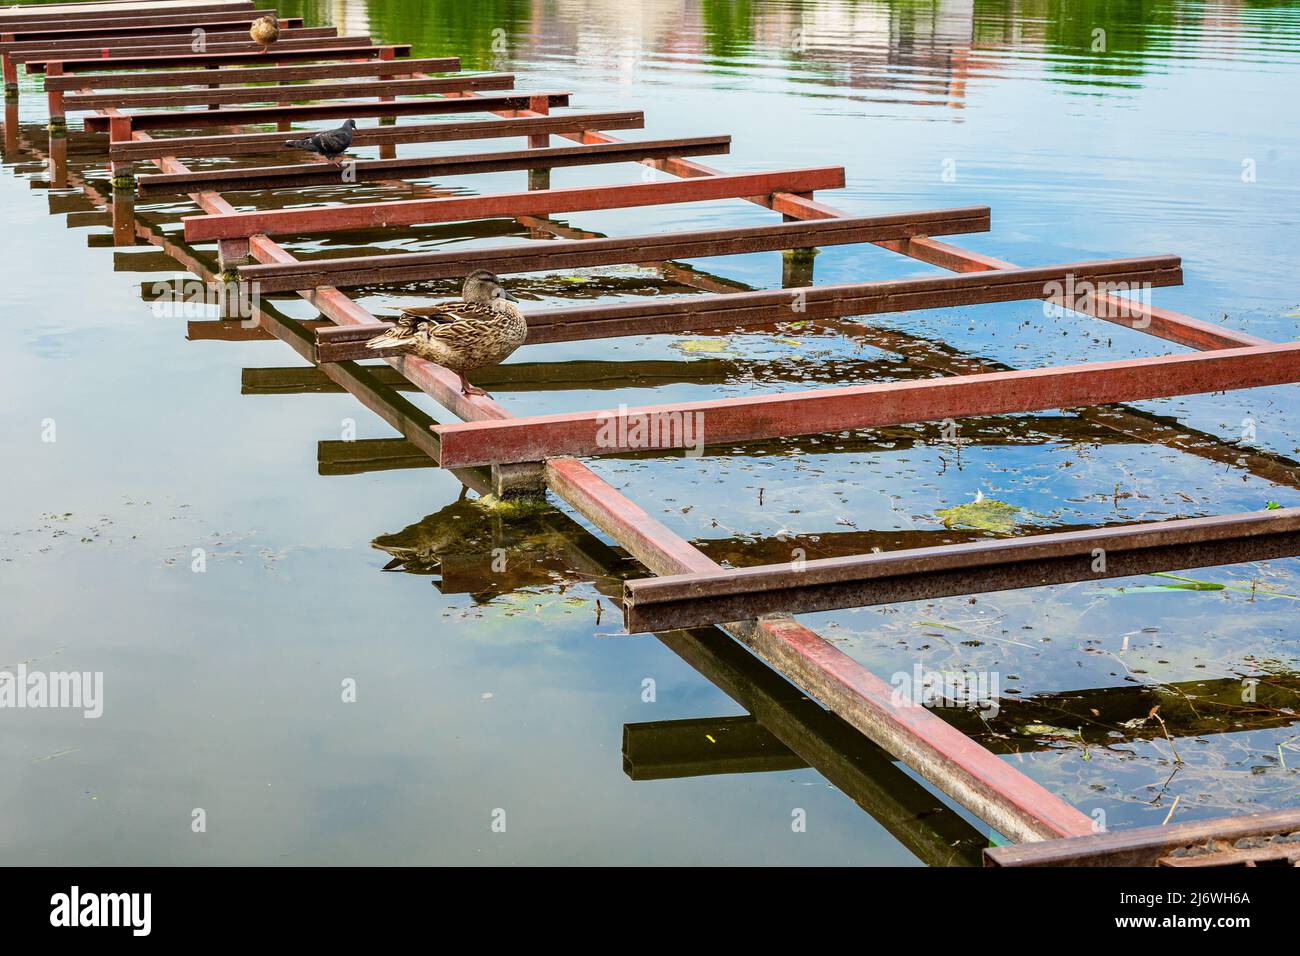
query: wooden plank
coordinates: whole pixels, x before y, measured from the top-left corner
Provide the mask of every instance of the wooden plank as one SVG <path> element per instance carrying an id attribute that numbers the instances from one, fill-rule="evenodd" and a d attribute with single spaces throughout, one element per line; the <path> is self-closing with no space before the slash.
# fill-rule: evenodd
<path id="1" fill-rule="evenodd" d="M 158 113 L 139 113 L 130 115 L 132 130 L 180 129 L 204 127 L 371 117 L 424 116 L 482 112 L 492 109 L 517 109 L 527 105 L 535 96 L 544 96 L 551 106 L 567 106 L 569 93 L 552 93 L 538 94 L 520 93 L 476 97 L 454 96 L 389 102 L 367 101 L 305 105 L 256 107 L 210 110 L 188 110 Z M 89 116 L 83 124 L 87 132 L 107 132 L 109 116 Z"/>
<path id="2" fill-rule="evenodd" d="M 10 55 L 14 62 L 23 63 L 33 60 L 75 59 L 93 56 L 111 59 L 120 55 L 148 55 L 179 52 L 203 52 L 195 49 L 194 27 L 187 27 L 178 32 L 146 33 L 116 37 L 112 36 L 79 36 L 49 39 L 0 42 L 0 52 Z M 246 21 L 218 29 L 202 28 L 204 47 L 215 52 L 234 49 L 260 50 L 260 44 L 253 43 L 249 36 L 250 21 Z M 304 45 L 305 40 L 323 40 L 337 37 L 337 29 L 333 27 L 295 27 L 282 29 L 277 44 L 291 48 Z"/>
<path id="3" fill-rule="evenodd" d="M 624 598 L 627 628 L 634 633 L 704 625 L 772 613 L 799 613 L 868 606 L 1080 581 L 1104 580 L 1154 572 L 1229 565 L 1300 554 L 1300 508 L 1159 522 L 806 561 L 795 567 L 791 562 L 625 582 Z"/>
<path id="4" fill-rule="evenodd" d="M 516 78 L 511 74 L 482 74 L 450 77 L 399 79 L 381 79 L 365 82 L 303 83 L 211 90 L 174 90 L 127 93 L 122 92 L 71 94 L 64 97 L 65 111 L 73 111 L 112 108 L 125 109 L 252 103 L 303 102 L 359 96 L 403 95 L 511 89 Z M 404 61 L 400 66 L 409 69 Z"/>
<path id="5" fill-rule="evenodd" d="M 265 55 L 258 49 L 235 52 L 223 52 L 185 55 L 122 56 L 105 59 L 99 57 L 60 61 L 64 73 L 88 73 L 129 69 L 167 68 L 181 66 L 256 64 L 321 61 L 357 58 L 377 58 L 391 51 L 398 56 L 406 57 L 410 50 L 409 44 L 370 45 L 369 39 L 338 38 L 356 43 L 328 43 L 308 48 L 272 48 Z M 46 67 L 45 62 L 29 62 L 25 65 L 28 73 L 43 73 Z"/>
<path id="6" fill-rule="evenodd" d="M 359 182 L 477 174 L 507 170 L 537 169 L 666 158 L 677 155 L 715 154 L 729 152 L 730 136 L 714 136 L 610 145 L 541 148 L 478 154 L 352 162 L 347 165 L 348 182 Z M 210 189 L 233 191 L 338 184 L 341 180 L 340 168 L 331 164 L 316 162 L 282 167 L 264 167 L 175 175 L 165 174 L 139 177 L 138 192 L 143 197 L 172 194 L 184 194 Z"/>
<path id="7" fill-rule="evenodd" d="M 234 12 L 175 14 L 169 17 L 154 18 L 155 22 L 135 22 L 131 20 L 106 20 L 94 26 L 37 25 L 33 27 L 0 31 L 15 41 L 74 39 L 92 37 L 127 37 L 139 35 L 170 34 L 188 34 L 197 28 L 233 28 L 241 25 L 247 30 L 253 20 L 269 15 L 276 16 L 281 26 L 299 27 L 303 25 L 303 17 L 279 17 L 274 9 L 247 10 L 242 16 Z"/>
<path id="8" fill-rule="evenodd" d="M 1300 809 L 1294 808 L 1220 818 L 1108 832 L 1072 838 L 990 848 L 984 852 L 987 866 L 1153 866 L 1161 858 L 1181 848 L 1202 845 L 1210 841 L 1234 842 L 1242 838 L 1300 833 Z"/>
<path id="9" fill-rule="evenodd" d="M 884 238 L 986 231 L 989 226 L 989 207 L 967 207 L 880 216 L 784 223 L 752 227 L 664 233 L 626 237 L 518 243 L 498 247 L 315 260 L 288 266 L 251 265 L 240 268 L 240 279 L 257 283 L 263 293 L 328 285 L 340 287 L 389 282 L 406 282 L 463 276 L 480 267 L 501 274 L 730 255 L 877 241 Z M 151 177 L 140 180 L 143 195 L 145 185 Z"/>
<path id="10" fill-rule="evenodd" d="M 616 305 L 528 311 L 528 345 L 599 338 L 734 328 L 791 321 L 819 320 L 921 309 L 1043 298 L 1049 288 L 1073 276 L 1075 282 L 1162 286 L 1178 284 L 1182 278 L 1179 258 L 1167 256 L 1082 263 L 922 279 L 890 280 L 834 286 L 815 286 L 624 303 Z M 356 345 L 375 331 L 325 330 L 318 341 L 318 361 L 336 361 L 383 353 L 360 351 Z"/>
<path id="11" fill-rule="evenodd" d="M 241 238 L 256 234 L 281 235 L 507 216 L 511 218 L 584 210 L 605 209 L 733 198 L 777 191 L 842 188 L 844 181 L 843 167 L 826 167 L 710 177 L 690 180 L 544 190 L 470 197 L 457 197 L 332 206 L 309 209 L 184 217 L 185 236 L 188 241 Z"/>
<path id="12" fill-rule="evenodd" d="M 697 441 L 724 443 L 925 421 L 1094 405 L 1300 382 L 1300 342 L 1275 345 L 918 381 L 894 382 L 627 409 L 547 415 L 492 422 L 471 422 L 437 426 L 443 467 L 535 461 L 562 455 L 601 455 L 650 447 L 662 450 L 686 448 L 693 440 L 682 423 L 690 423 Z M 654 444 L 638 444 L 647 431 L 652 431 Z"/>
<path id="13" fill-rule="evenodd" d="M 297 65 L 252 66 L 164 72 L 86 74 L 71 76 L 47 76 L 44 83 L 46 91 L 66 91 L 96 89 L 133 89 L 157 87 L 212 86 L 253 83 L 283 83 L 309 80 L 428 73 L 454 72 L 460 69 L 460 59 L 452 57 Z M 148 145 L 147 139 L 136 145 Z"/>
<path id="14" fill-rule="evenodd" d="M 461 141 L 471 139 L 543 135 L 583 129 L 640 128 L 644 125 L 644 114 L 638 110 L 606 113 L 574 113 L 556 116 L 520 119 L 497 119 L 477 121 L 359 127 L 354 132 L 353 147 L 409 143 Z M 283 151 L 286 133 L 274 132 L 117 141 L 109 143 L 109 158 L 116 163 L 175 156 L 206 158 L 243 155 L 258 155 Z"/>

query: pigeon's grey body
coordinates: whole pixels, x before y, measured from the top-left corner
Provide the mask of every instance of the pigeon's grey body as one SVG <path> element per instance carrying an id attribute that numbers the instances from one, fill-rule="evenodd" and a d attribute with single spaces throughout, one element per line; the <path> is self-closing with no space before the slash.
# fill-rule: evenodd
<path id="1" fill-rule="evenodd" d="M 351 146 L 356 122 L 350 118 L 339 128 L 317 133 L 307 138 L 286 141 L 286 147 L 305 150 L 319 154 L 328 160 L 333 161 Z"/>

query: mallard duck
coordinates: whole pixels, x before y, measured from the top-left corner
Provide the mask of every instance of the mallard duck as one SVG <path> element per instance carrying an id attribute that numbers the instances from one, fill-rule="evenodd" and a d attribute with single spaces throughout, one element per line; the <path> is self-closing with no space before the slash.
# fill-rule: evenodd
<path id="1" fill-rule="evenodd" d="M 251 39 L 262 46 L 261 53 L 267 53 L 270 44 L 278 40 L 280 33 L 278 20 L 273 16 L 266 15 L 253 22 L 250 31 Z"/>
<path id="2" fill-rule="evenodd" d="M 442 303 L 434 306 L 404 309 L 394 326 L 366 343 L 372 349 L 401 349 L 455 372 L 459 377 L 463 395 L 487 395 L 485 391 L 470 384 L 464 375 L 467 371 L 498 364 L 514 352 L 527 338 L 527 323 L 524 315 L 515 303 L 519 301 L 503 288 L 497 276 L 483 269 L 469 274 L 464 283 L 461 300 Z"/>

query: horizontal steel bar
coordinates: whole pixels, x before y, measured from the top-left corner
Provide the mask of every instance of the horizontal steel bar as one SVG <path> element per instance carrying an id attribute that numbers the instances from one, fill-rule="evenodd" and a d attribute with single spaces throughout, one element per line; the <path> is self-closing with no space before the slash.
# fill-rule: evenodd
<path id="1" fill-rule="evenodd" d="M 442 467 L 534 461 L 562 455 L 600 455 L 651 447 L 665 450 L 686 447 L 699 439 L 712 444 L 954 418 L 1083 406 L 1300 382 L 1300 342 L 1277 345 L 916 381 L 894 382 L 608 411 L 554 414 L 495 422 L 469 422 L 438 426 Z"/>
<path id="2" fill-rule="evenodd" d="M 359 127 L 354 131 L 353 147 L 406 143 L 457 141 L 482 138 L 504 138 L 570 132 L 583 129 L 643 128 L 645 115 L 638 110 L 608 113 L 574 113 L 550 117 L 446 122 L 420 124 Z M 274 153 L 284 150 L 285 132 L 176 137 L 110 142 L 109 159 L 115 162 L 159 159 L 165 156 L 212 157 Z"/>
<path id="3" fill-rule="evenodd" d="M 399 79 L 379 79 L 365 82 L 297 83 L 238 88 L 153 91 L 133 93 L 112 92 L 66 95 L 63 107 L 67 112 L 96 109 L 134 109 L 150 107 L 200 106 L 222 104 L 307 102 L 356 96 L 397 96 L 482 90 L 512 89 L 515 79 L 512 74 L 483 74 L 450 77 Z"/>
<path id="4" fill-rule="evenodd" d="M 456 96 L 387 102 L 371 101 L 209 110 L 190 110 L 155 113 L 130 114 L 132 130 L 174 129 L 312 120 L 369 117 L 427 116 L 525 108 L 533 96 L 545 96 L 550 107 L 567 106 L 570 93 L 549 93 L 539 94 L 519 93 L 476 97 Z M 87 132 L 107 132 L 110 116 L 86 117 L 84 126 Z"/>
<path id="5" fill-rule="evenodd" d="M 110 59 L 118 55 L 131 55 L 180 52 L 196 52 L 191 34 L 195 28 L 191 27 L 183 33 L 167 33 L 117 37 L 80 37 L 39 40 L 0 41 L 0 53 L 8 53 L 14 61 L 20 63 L 35 60 L 73 59 L 96 55 Z M 251 41 L 249 34 L 250 22 L 246 20 L 234 28 L 202 29 L 205 46 L 215 52 L 239 48 L 260 49 L 260 45 Z M 296 27 L 282 29 L 279 43 L 289 47 L 302 46 L 305 39 L 321 40 L 338 37 L 335 27 Z"/>
<path id="6" fill-rule="evenodd" d="M 662 334 L 761 325 L 800 320 L 817 320 L 911 310 L 1043 298 L 1054 285 L 1062 285 L 1072 276 L 1076 282 L 1172 285 L 1182 282 L 1179 258 L 1167 256 L 1105 261 L 925 278 L 712 295 L 606 306 L 528 311 L 528 344 L 539 344 L 633 335 Z M 323 330 L 318 342 L 318 361 L 339 361 L 377 353 L 356 348 L 376 330 Z"/>
<path id="7" fill-rule="evenodd" d="M 276 235 L 474 219 L 504 216 L 515 218 L 521 216 L 734 198 L 773 192 L 842 188 L 844 181 L 843 167 L 826 167 L 710 177 L 686 180 L 544 190 L 469 197 L 456 197 L 331 206 L 311 209 L 184 217 L 185 236 L 188 241 L 241 238 L 257 234 Z M 475 97 L 481 103 L 490 97 Z"/>
<path id="8" fill-rule="evenodd" d="M 1119 314 L 1123 323 L 1151 335 L 1189 347 L 1203 350 L 1269 344 L 1266 339 L 1223 327 L 1148 304 L 1122 300 L 1109 296 L 1099 296 L 1091 308 L 1071 307 L 1073 311 L 1111 321 Z M 932 238 L 924 237 L 896 243 L 882 243 L 882 247 L 909 257 L 955 271 L 965 273 L 1014 268 L 1009 262 L 959 248 Z"/>
<path id="9" fill-rule="evenodd" d="M 225 13 L 252 9 L 256 5 L 250 0 L 226 0 L 222 3 L 211 0 L 175 0 L 175 2 L 162 3 L 148 12 L 138 9 L 111 10 L 107 7 L 91 9 L 88 5 L 76 11 L 59 12 L 47 6 L 34 6 L 25 8 L 9 7 L 0 12 L 0 30 L 31 28 L 48 24 L 61 25 L 93 26 L 102 22 L 127 23 L 152 19 L 172 19 L 179 15 Z"/>
<path id="10" fill-rule="evenodd" d="M 1154 866 L 1160 858 L 1182 847 L 1203 846 L 1211 840 L 1230 845 L 1244 838 L 1281 834 L 1287 835 L 1300 830 L 1300 808 L 1286 809 L 1101 833 L 1077 837 L 985 849 L 985 865 L 1003 867 L 1026 866 Z"/>
<path id="11" fill-rule="evenodd" d="M 187 55 L 163 55 L 102 58 L 98 57 L 58 61 L 64 73 L 88 73 L 141 68 L 166 68 L 178 66 L 256 64 L 320 61 L 359 58 L 375 58 L 392 51 L 396 56 L 409 56 L 410 44 L 373 44 L 367 39 L 352 45 L 318 45 L 308 49 L 272 47 L 266 54 L 257 49 L 234 52 L 198 53 Z M 26 65 L 27 73 L 41 73 L 45 71 L 45 63 L 29 61 Z"/>
<path id="12" fill-rule="evenodd" d="M 949 234 L 988 231 L 989 207 L 968 207 L 880 216 L 784 223 L 752 227 L 664 233 L 626 237 L 518 243 L 491 248 L 315 260 L 288 266 L 246 265 L 239 270 L 241 279 L 258 283 L 262 292 L 285 291 L 324 285 L 342 287 L 387 282 L 403 282 L 463 276 L 480 267 L 502 274 L 639 262 L 695 258 L 868 242 L 914 235 Z M 583 150 L 609 150 L 611 145 L 578 148 Z M 140 180 L 142 195 L 144 191 L 148 178 Z"/>
<path id="13" fill-rule="evenodd" d="M 61 75 L 47 76 L 44 82 L 46 91 L 67 91 L 91 89 L 112 89 L 121 90 L 159 87 L 214 86 L 254 83 L 276 83 L 309 80 L 428 73 L 454 72 L 460 69 L 459 58 L 435 58 L 368 61 L 300 65 L 296 64 L 221 68 L 208 68 L 201 70 L 133 73 L 114 73 L 66 76 Z M 142 140 L 137 145 L 147 145 L 152 141 Z"/>
<path id="14" fill-rule="evenodd" d="M 303 17 L 279 17 L 274 9 L 247 10 L 242 16 L 234 12 L 203 13 L 184 15 L 177 14 L 154 23 L 123 23 L 111 20 L 102 22 L 99 26 L 73 26 L 37 25 L 30 28 L 0 29 L 0 37 L 10 37 L 17 42 L 48 40 L 144 36 L 173 34 L 190 34 L 194 29 L 229 28 L 239 26 L 249 28 L 252 20 L 269 15 L 275 16 L 281 26 L 300 27 L 303 23 Z"/>
<path id="15" fill-rule="evenodd" d="M 477 174 L 509 170 L 537 169 L 636 161 L 682 155 L 722 154 L 729 151 L 730 136 L 715 136 L 688 139 L 650 141 L 614 145 L 547 147 L 471 155 L 455 155 L 351 162 L 346 168 L 347 182 L 359 182 Z M 316 162 L 282 167 L 264 167 L 173 175 L 166 174 L 139 177 L 137 185 L 141 197 L 172 194 L 185 194 L 208 189 L 235 191 L 339 184 L 344 170 L 331 164 Z"/>
<path id="16" fill-rule="evenodd" d="M 908 550 L 767 565 L 624 582 L 627 628 L 634 633 L 708 624 L 772 613 L 800 613 L 902 602 L 1071 582 L 1110 579 L 1154 572 L 1226 565 L 1300 554 L 1300 508 L 1149 523 Z"/>

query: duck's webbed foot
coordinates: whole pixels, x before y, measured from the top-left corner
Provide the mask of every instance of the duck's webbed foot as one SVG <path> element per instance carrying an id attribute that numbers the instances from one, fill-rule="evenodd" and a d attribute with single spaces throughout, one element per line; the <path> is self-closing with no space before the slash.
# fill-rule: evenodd
<path id="1" fill-rule="evenodd" d="M 488 392 L 478 387 L 471 384 L 463 374 L 459 374 L 461 386 L 462 395 L 467 396 L 489 396 Z"/>

